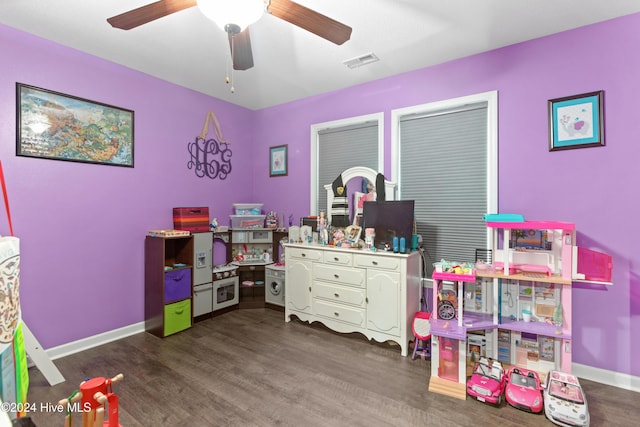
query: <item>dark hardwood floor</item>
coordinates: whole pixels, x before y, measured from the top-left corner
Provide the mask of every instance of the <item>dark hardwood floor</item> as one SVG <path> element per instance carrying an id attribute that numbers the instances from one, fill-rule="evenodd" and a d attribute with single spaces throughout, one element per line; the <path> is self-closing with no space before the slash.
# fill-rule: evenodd
<path id="1" fill-rule="evenodd" d="M 123 427 L 188 426 L 441 426 L 553 426 L 544 416 L 526 413 L 503 404 L 496 407 L 470 399 L 463 401 L 427 391 L 430 368 L 430 361 L 401 357 L 398 345 L 370 342 L 360 334 L 337 334 L 318 324 L 311 325 L 298 321 L 284 323 L 282 312 L 269 309 L 250 309 L 230 312 L 195 324 L 191 329 L 164 339 L 142 333 L 54 361 L 67 381 L 52 387 L 35 367 L 30 369 L 29 403 L 55 402 L 70 395 L 86 377 L 124 375 L 124 380 L 114 385 L 114 391 L 119 396 L 120 422 Z M 640 421 L 640 397 L 638 393 L 584 380 L 583 384 L 590 406 L 591 426 L 632 426 Z M 35 412 L 29 415 L 38 427 L 63 426 L 64 415 L 59 413 Z M 73 425 L 82 425 L 77 415 Z"/>

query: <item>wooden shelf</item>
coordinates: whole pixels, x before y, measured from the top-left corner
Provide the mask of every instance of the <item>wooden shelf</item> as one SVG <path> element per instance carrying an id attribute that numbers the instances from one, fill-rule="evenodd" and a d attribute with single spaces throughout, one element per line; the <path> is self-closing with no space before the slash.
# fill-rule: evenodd
<path id="1" fill-rule="evenodd" d="M 145 312 L 145 330 L 150 333 L 162 338 L 190 327 L 192 322 L 191 318 L 193 290 L 192 284 L 194 251 L 193 236 L 165 237 L 145 236 L 145 298 L 144 302 Z M 184 264 L 179 267 L 172 267 L 177 264 Z M 165 270 L 167 266 L 174 268 Z"/>

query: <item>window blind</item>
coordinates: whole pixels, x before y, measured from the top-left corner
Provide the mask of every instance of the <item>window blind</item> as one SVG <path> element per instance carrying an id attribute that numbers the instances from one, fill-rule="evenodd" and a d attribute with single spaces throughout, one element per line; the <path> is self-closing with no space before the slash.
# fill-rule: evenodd
<path id="1" fill-rule="evenodd" d="M 487 248 L 486 224 L 483 217 L 487 211 L 487 153 L 488 149 L 487 134 L 487 106 L 485 102 L 456 110 L 440 112 L 422 116 L 407 116 L 400 119 L 399 188 L 401 200 L 415 200 L 415 213 L 417 233 L 422 235 L 426 258 L 428 278 L 433 270 L 432 263 L 443 259 L 460 262 L 475 261 L 475 248 Z"/>
<path id="2" fill-rule="evenodd" d="M 356 166 L 365 166 L 378 171 L 378 122 L 367 122 L 361 124 L 323 130 L 318 133 L 318 152 L 317 201 L 318 210 L 327 208 L 327 195 L 323 185 L 330 184 L 345 170 Z M 360 189 L 348 187 L 349 194 Z"/>

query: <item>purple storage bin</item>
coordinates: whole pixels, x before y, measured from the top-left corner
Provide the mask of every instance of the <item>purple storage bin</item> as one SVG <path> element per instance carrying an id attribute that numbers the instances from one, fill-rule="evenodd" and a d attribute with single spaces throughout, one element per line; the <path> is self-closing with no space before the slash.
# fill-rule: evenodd
<path id="1" fill-rule="evenodd" d="M 165 303 L 179 300 L 189 298 L 191 297 L 191 269 L 187 268 L 188 269 L 173 270 L 165 273 L 165 290 L 164 299 Z"/>

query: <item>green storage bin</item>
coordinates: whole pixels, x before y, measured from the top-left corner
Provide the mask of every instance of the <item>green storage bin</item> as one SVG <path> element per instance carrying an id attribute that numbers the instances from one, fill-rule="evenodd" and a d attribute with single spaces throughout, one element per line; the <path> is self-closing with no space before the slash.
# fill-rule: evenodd
<path id="1" fill-rule="evenodd" d="M 192 319 L 191 312 L 191 299 L 187 299 L 170 304 L 164 306 L 164 336 L 170 335 L 181 331 L 190 328 Z"/>

